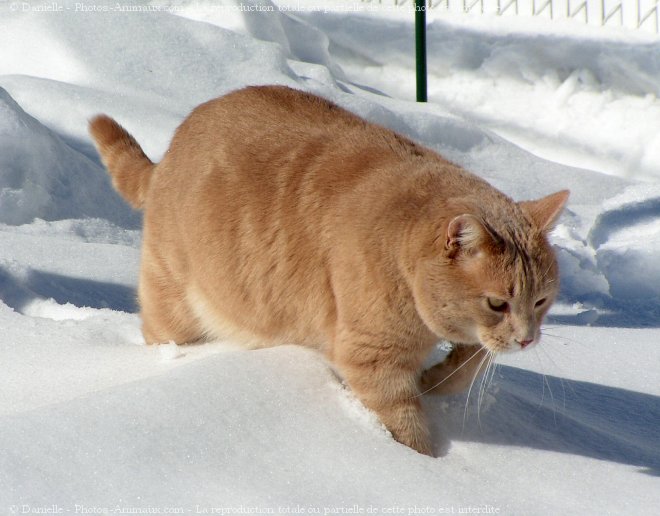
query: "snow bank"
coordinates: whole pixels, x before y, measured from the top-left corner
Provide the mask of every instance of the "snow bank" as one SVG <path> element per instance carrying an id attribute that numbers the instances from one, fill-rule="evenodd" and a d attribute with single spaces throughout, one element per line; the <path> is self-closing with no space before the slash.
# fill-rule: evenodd
<path id="1" fill-rule="evenodd" d="M 51 220 L 68 218 L 97 217 L 106 219 L 120 225 L 135 226 L 139 219 L 114 192 L 104 170 L 84 156 L 72 149 L 57 136 L 24 111 L 4 89 L 0 88 L 0 222 L 11 224 L 20 224 L 32 222 L 36 218 Z"/>
<path id="2" fill-rule="evenodd" d="M 660 102 L 657 98 L 660 81 L 660 64 L 656 58 L 660 44 L 656 39 L 610 39 L 570 32 L 564 27 L 559 32 L 513 31 L 501 27 L 505 20 L 488 18 L 460 23 L 438 17 L 428 24 L 429 99 L 449 112 L 491 129 L 539 156 L 563 163 L 625 177 L 654 178 L 660 177 L 657 124 L 660 119 Z M 351 16 L 302 11 L 299 15 L 329 35 L 331 54 L 355 81 L 368 84 L 399 98 L 414 98 L 413 16 L 405 11 L 384 17 L 373 15 Z"/>
<path id="3" fill-rule="evenodd" d="M 660 264 L 656 258 L 660 253 L 660 187 L 656 184 L 651 185 L 635 185 L 628 188 L 621 194 L 607 201 L 604 206 L 589 234 L 590 241 L 596 250 L 596 256 L 599 267 L 607 277 L 610 284 L 610 292 L 613 297 L 624 302 L 636 302 L 640 304 L 656 303 L 660 296 L 660 283 L 649 279 L 660 277 Z"/>
<path id="4" fill-rule="evenodd" d="M 443 405 L 432 399 L 429 408 L 435 422 L 454 442 L 450 454 L 439 460 L 424 457 L 393 442 L 376 423 L 365 421 L 363 408 L 348 407 L 333 375 L 316 353 L 295 347 L 250 352 L 230 352 L 187 363 L 168 372 L 34 411 L 3 418 L 0 480 L 13 490 L 0 492 L 0 506 L 16 503 L 16 494 L 36 507 L 62 500 L 93 507 L 180 507 L 190 511 L 197 507 L 259 507 L 276 511 L 278 507 L 363 507 L 402 507 L 402 515 L 417 507 L 441 507 L 490 506 L 520 514 L 537 513 L 564 506 L 555 488 L 570 471 L 589 472 L 569 478 L 598 497 L 571 501 L 571 509 L 594 514 L 619 506 L 619 491 L 641 493 L 638 507 L 653 501 L 653 479 L 612 465 L 619 460 L 654 470 L 658 464 L 650 433 L 642 444 L 638 436 L 628 443 L 621 429 L 609 423 L 610 411 L 592 412 L 603 398 L 610 398 L 607 408 L 621 410 L 616 420 L 626 417 L 627 435 L 635 435 L 658 415 L 658 403 L 643 396 L 585 383 L 564 381 L 566 409 L 541 402 L 539 388 L 545 381 L 537 374 L 503 366 L 497 380 L 500 389 L 489 407 L 481 406 L 481 430 L 476 418 L 470 417 L 462 431 L 464 404 L 453 398 Z M 546 467 L 542 477 L 531 474 L 530 459 L 540 455 Z M 607 478 L 617 470 L 617 490 L 608 489 Z M 551 377 L 545 380 L 559 397 L 559 381 Z M 48 475 L 36 475 L 31 471 L 35 462 Z M 648 411 L 643 420 L 636 419 L 635 412 L 641 409 Z M 529 485 L 540 485 L 538 492 L 530 493 Z M 44 434 L 41 422 L 48 421 L 48 432 Z"/>
<path id="5" fill-rule="evenodd" d="M 658 507 L 660 389 L 657 374 L 660 294 L 658 199 L 656 156 L 656 101 L 651 96 L 659 75 L 648 47 L 632 40 L 620 46 L 567 34 L 538 37 L 436 22 L 431 26 L 433 103 L 411 104 L 410 23 L 398 19 L 263 12 L 259 14 L 217 9 L 217 3 L 188 1 L 177 13 L 68 13 L 8 12 L 0 1 L 0 106 L 0 450 L 0 513 L 56 506 L 64 511 L 164 512 L 167 507 L 185 513 L 251 512 L 337 514 L 352 510 L 405 514 L 489 511 L 501 514 L 638 514 Z M 135 303 L 140 237 L 135 216 L 114 196 L 86 132 L 86 119 L 100 111 L 116 116 L 158 160 L 178 123 L 197 103 L 247 84 L 283 83 L 321 94 L 363 116 L 410 136 L 482 176 L 516 199 L 531 199 L 568 186 L 572 192 L 569 206 L 552 237 L 562 269 L 562 296 L 544 330 L 544 343 L 529 352 L 509 355 L 466 397 L 424 398 L 440 459 L 425 458 L 394 442 L 373 415 L 361 406 L 317 354 L 291 346 L 245 353 L 231 344 L 143 346 Z M 622 164 L 612 176 L 541 159 L 506 140 L 509 133 L 529 148 L 535 146 L 562 161 L 604 163 L 615 154 Z M 579 111 L 583 93 L 590 108 Z"/>

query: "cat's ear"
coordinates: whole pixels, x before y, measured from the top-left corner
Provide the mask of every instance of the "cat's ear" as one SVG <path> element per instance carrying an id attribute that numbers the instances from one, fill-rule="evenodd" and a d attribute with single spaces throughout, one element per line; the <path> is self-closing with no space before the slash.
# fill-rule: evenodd
<path id="1" fill-rule="evenodd" d="M 459 251 L 470 253 L 474 253 L 489 243 L 495 242 L 497 239 L 480 219 L 473 215 L 467 214 L 462 214 L 452 219 L 448 225 L 445 245 L 451 256 L 456 255 Z"/>
<path id="2" fill-rule="evenodd" d="M 520 202 L 519 205 L 526 214 L 530 217 L 537 227 L 543 231 L 548 231 L 552 230 L 562 211 L 568 199 L 570 192 L 567 190 L 563 190 L 537 200 Z"/>

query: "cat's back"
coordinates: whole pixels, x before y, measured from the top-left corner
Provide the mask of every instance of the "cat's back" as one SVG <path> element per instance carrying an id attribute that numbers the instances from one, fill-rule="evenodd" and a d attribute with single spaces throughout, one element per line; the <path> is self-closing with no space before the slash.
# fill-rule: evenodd
<path id="1" fill-rule="evenodd" d="M 186 153 L 193 142 L 198 154 L 237 151 L 230 156 L 244 155 L 263 161 L 259 156 L 266 155 L 284 146 L 291 148 L 310 141 L 337 135 L 337 129 L 350 130 L 365 124 L 360 118 L 319 97 L 283 86 L 254 86 L 231 92 L 198 106 L 178 128 L 171 143 L 170 154 Z"/>
<path id="2" fill-rule="evenodd" d="M 369 122 L 318 96 L 283 86 L 254 86 L 232 92 L 198 106 L 176 131 L 169 149 L 157 169 L 149 196 L 146 212 L 156 219 L 166 219 L 165 206 L 178 206 L 176 217 L 172 214 L 171 225 L 180 227 L 184 237 L 201 238 L 197 233 L 205 228 L 234 228 L 239 233 L 259 234 L 272 229 L 275 221 L 301 238 L 305 236 L 317 243 L 321 224 L 333 217 L 340 224 L 359 220 L 361 211 L 367 219 L 384 207 L 393 205 L 391 197 L 407 197 L 401 202 L 410 204 L 408 192 L 421 193 L 421 198 L 432 194 L 439 200 L 475 193 L 488 197 L 494 190 L 487 183 L 447 161 L 439 155 L 386 128 Z"/>
<path id="3" fill-rule="evenodd" d="M 289 132 L 324 133 L 333 133 L 337 126 L 343 126 L 347 129 L 365 127 L 365 121 L 359 117 L 323 98 L 309 93 L 284 86 L 252 86 L 237 90 L 202 104 L 195 109 L 179 130 L 207 130 L 213 128 L 219 129 L 229 127 L 241 133 L 247 129 L 251 135 L 276 132 L 280 134 Z"/>
<path id="4" fill-rule="evenodd" d="M 324 171 L 326 179 L 341 176 L 342 181 L 352 174 L 349 165 L 357 159 L 360 165 L 424 154 L 426 150 L 407 139 L 385 128 L 369 122 L 323 98 L 284 86 L 254 86 L 235 91 L 198 106 L 176 131 L 166 158 L 176 159 L 179 164 L 196 161 L 201 165 L 204 160 L 229 165 L 224 171 L 249 172 L 252 179 L 267 180 L 278 175 L 290 176 L 293 172 L 314 173 L 313 163 L 334 163 Z M 360 166 L 361 173 L 373 172 L 373 167 Z"/>
<path id="5" fill-rule="evenodd" d="M 308 223 L 313 223 L 322 202 L 326 214 L 347 193 L 358 191 L 357 185 L 371 182 L 382 184 L 385 177 L 394 182 L 405 179 L 394 170 L 402 163 L 423 155 L 427 160 L 439 160 L 438 156 L 390 130 L 368 122 L 321 97 L 282 86 L 246 87 L 198 106 L 176 131 L 168 151 L 158 167 L 151 188 L 147 211 L 160 211 L 163 204 L 175 204 L 180 207 L 179 221 L 208 208 L 210 217 L 217 217 L 229 211 L 237 217 L 258 218 L 266 212 L 288 218 L 303 216 Z"/>

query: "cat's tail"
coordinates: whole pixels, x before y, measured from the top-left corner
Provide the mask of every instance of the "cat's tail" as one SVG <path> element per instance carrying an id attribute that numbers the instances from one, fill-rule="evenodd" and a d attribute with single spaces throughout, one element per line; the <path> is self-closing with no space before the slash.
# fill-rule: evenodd
<path id="1" fill-rule="evenodd" d="M 135 139 L 124 128 L 111 118 L 105 115 L 98 115 L 89 122 L 89 130 L 96 143 L 100 155 L 112 178 L 113 185 L 126 201 L 137 209 L 141 209 L 144 204 L 155 165 L 144 153 L 142 149 Z"/>

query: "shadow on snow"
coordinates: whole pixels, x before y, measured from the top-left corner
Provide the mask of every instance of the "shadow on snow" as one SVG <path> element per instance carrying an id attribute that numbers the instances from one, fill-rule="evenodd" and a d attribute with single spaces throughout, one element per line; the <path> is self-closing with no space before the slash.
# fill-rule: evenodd
<path id="1" fill-rule="evenodd" d="M 494 444 L 532 448 L 581 456 L 640 467 L 647 474 L 660 477 L 660 397 L 618 388 L 544 375 L 508 366 L 498 366 L 492 385 L 481 395 L 481 406 L 479 410 L 479 384 L 475 384 L 469 400 L 466 417 L 464 395 L 443 399 L 451 401 L 446 409 L 442 398 L 426 397 L 430 414 L 441 414 L 434 423 L 442 440 L 473 441 Z"/>
<path id="2" fill-rule="evenodd" d="M 19 313 L 23 313 L 25 309 L 32 301 L 42 299 L 53 299 L 60 304 L 70 304 L 80 307 L 102 308 L 131 313 L 137 312 L 136 294 L 134 288 L 119 284 L 72 277 L 30 269 L 25 279 L 19 280 L 6 271 L 0 269 L 0 300 Z"/>

